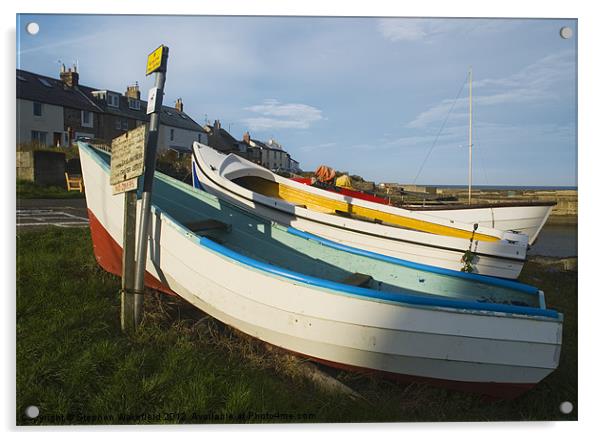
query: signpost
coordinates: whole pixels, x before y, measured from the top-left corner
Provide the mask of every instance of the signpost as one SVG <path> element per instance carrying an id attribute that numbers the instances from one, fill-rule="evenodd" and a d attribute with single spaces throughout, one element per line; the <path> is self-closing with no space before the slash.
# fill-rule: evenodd
<path id="1" fill-rule="evenodd" d="M 144 177 L 142 193 L 139 235 L 137 246 L 134 289 L 134 317 L 135 327 L 139 324 L 142 318 L 144 286 L 144 277 L 146 270 L 146 264 L 149 235 L 149 227 L 152 190 L 156 160 L 160 114 L 163 98 L 163 92 L 165 83 L 167 62 L 169 49 L 162 45 L 148 56 L 146 74 L 156 73 L 155 80 L 155 86 L 149 93 L 150 115 L 150 120 L 148 134 L 146 138 L 146 148 L 144 158 Z"/>
<path id="2" fill-rule="evenodd" d="M 110 184 L 112 185 L 113 195 L 124 193 L 124 213 L 123 236 L 121 307 L 121 326 L 123 331 L 134 330 L 141 322 L 143 309 L 144 279 L 146 265 L 152 189 L 156 160 L 160 114 L 162 103 L 168 53 L 168 47 L 162 45 L 150 54 L 147 59 L 146 74 L 156 73 L 155 86 L 149 92 L 147 112 L 150 116 L 149 128 L 144 125 L 128 132 L 112 141 L 112 150 Z M 138 177 L 144 175 L 143 181 L 139 235 L 136 247 L 136 217 Z"/>
<path id="3" fill-rule="evenodd" d="M 136 193 L 138 177 L 143 174 L 144 156 L 144 150 L 146 139 L 146 127 L 143 125 L 117 138 L 113 139 L 111 148 L 112 152 L 110 182 L 113 189 L 113 195 L 124 193 L 124 215 L 123 238 L 121 298 L 121 327 L 123 331 L 130 331 L 136 327 L 135 300 L 134 286 L 135 280 L 135 232 L 136 210 Z"/>

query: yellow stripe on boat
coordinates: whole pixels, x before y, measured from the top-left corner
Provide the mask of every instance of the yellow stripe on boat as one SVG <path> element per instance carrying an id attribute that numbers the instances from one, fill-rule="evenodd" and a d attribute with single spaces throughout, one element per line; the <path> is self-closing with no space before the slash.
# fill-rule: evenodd
<path id="1" fill-rule="evenodd" d="M 369 221 L 375 221 L 390 224 L 409 229 L 447 236 L 469 239 L 473 236 L 473 232 L 439 224 L 388 213 L 377 210 L 354 205 L 343 201 L 334 200 L 327 197 L 317 195 L 275 182 L 252 176 L 237 179 L 237 183 L 251 190 L 270 197 L 279 198 L 295 205 L 301 205 L 311 210 L 336 215 L 346 215 L 363 218 Z M 498 237 L 474 232 L 474 239 L 482 241 L 499 241 Z"/>

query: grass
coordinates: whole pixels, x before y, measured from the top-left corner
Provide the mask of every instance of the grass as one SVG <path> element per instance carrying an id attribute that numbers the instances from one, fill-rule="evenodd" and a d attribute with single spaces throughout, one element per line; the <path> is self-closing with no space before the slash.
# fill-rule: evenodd
<path id="1" fill-rule="evenodd" d="M 491 401 L 478 396 L 416 384 L 398 384 L 380 378 L 326 369 L 362 395 L 366 400 L 352 400 L 320 390 L 301 375 L 304 360 L 283 355 L 205 315 L 181 300 L 153 293 L 146 297 L 144 323 L 134 335 L 123 335 L 119 327 L 119 278 L 103 272 L 95 263 L 88 229 L 47 228 L 36 232 L 18 232 L 17 240 L 17 425 L 46 424 L 199 423 L 435 421 L 498 420 L 577 420 L 577 306 L 576 273 L 546 272 L 533 265 L 527 265 L 523 278 L 545 289 L 549 305 L 565 313 L 564 341 L 560 367 L 532 391 L 513 401 Z M 572 414 L 564 416 L 558 409 L 560 403 L 569 400 L 576 406 Z M 23 415 L 30 404 L 40 407 L 40 416 L 32 420 Z"/>
<path id="2" fill-rule="evenodd" d="M 17 180 L 16 185 L 16 191 L 17 199 L 65 199 L 84 198 L 85 194 L 78 191 L 67 191 L 65 188 L 57 186 L 46 186 L 38 185 L 32 182 L 20 180 Z"/>

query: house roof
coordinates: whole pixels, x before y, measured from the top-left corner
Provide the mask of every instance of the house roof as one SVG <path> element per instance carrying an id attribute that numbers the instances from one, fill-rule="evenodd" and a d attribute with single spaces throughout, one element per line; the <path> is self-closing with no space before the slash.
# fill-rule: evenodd
<path id="1" fill-rule="evenodd" d="M 277 151 L 290 156 L 290 154 L 280 147 L 276 148 L 277 147 L 271 147 L 265 143 L 260 141 L 256 139 L 251 139 L 252 142 L 256 144 L 257 147 L 268 150 Z"/>
<path id="2" fill-rule="evenodd" d="M 180 112 L 173 107 L 163 105 L 161 115 L 161 124 L 196 131 L 203 131 L 202 127 L 197 123 L 188 115 L 184 111 Z M 146 101 L 141 101 L 141 107 L 144 103 L 145 112 L 146 110 Z"/>
<path id="3" fill-rule="evenodd" d="M 224 129 L 220 127 L 216 130 L 215 125 L 211 125 L 207 124 L 204 131 L 208 133 L 208 142 L 210 147 L 215 149 L 219 151 L 228 151 L 228 152 L 233 150 L 237 151 L 239 150 L 238 145 L 241 141 L 236 140 L 229 132 Z"/>
<path id="4" fill-rule="evenodd" d="M 100 111 L 100 108 L 84 94 L 77 90 L 65 86 L 61 80 L 17 69 L 17 98 L 46 103 L 54 105 L 96 112 Z"/>
<path id="5" fill-rule="evenodd" d="M 146 113 L 147 101 L 140 100 L 140 109 L 136 110 L 129 107 L 127 97 L 118 92 L 81 85 L 74 89 L 65 86 L 61 80 L 22 70 L 17 69 L 17 98 L 40 102 L 77 109 L 109 114 L 132 119 L 148 121 L 149 117 Z M 179 112 L 173 107 L 162 105 L 160 123 L 167 126 L 195 131 L 202 131 L 202 127 L 198 124 L 185 112 Z M 119 94 L 119 108 L 108 106 L 106 101 L 96 98 L 92 92 L 105 91 Z"/>

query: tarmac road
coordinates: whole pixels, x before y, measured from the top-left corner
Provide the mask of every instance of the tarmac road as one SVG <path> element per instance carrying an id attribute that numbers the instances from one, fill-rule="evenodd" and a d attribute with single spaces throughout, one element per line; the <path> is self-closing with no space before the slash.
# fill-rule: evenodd
<path id="1" fill-rule="evenodd" d="M 88 227 L 88 220 L 86 202 L 84 198 L 80 199 L 18 199 L 16 205 L 16 223 L 17 229 L 27 229 L 37 227 L 55 226 L 60 227 Z"/>

